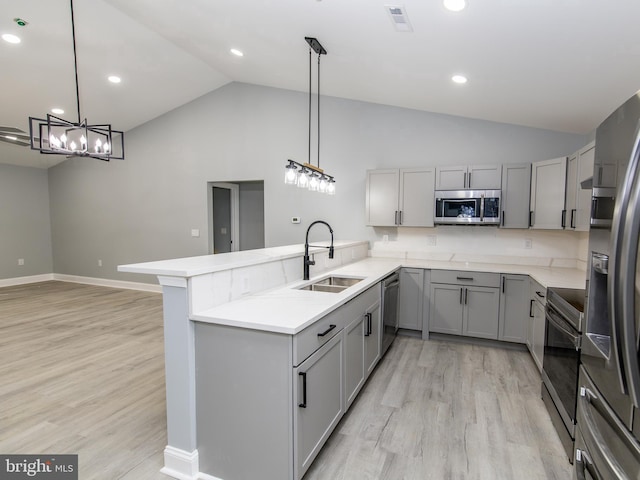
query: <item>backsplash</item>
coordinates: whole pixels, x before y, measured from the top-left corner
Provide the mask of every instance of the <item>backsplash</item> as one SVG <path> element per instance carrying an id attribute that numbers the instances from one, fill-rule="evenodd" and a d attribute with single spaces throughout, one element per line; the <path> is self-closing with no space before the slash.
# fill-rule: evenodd
<path id="1" fill-rule="evenodd" d="M 439 226 L 434 228 L 409 228 L 375 229 L 379 240 L 372 242 L 370 255 L 374 257 L 426 258 L 435 260 L 490 263 L 501 263 L 576 268 L 586 270 L 588 243 L 588 232 L 577 232 L 542 230 L 503 229 L 483 226 Z"/>

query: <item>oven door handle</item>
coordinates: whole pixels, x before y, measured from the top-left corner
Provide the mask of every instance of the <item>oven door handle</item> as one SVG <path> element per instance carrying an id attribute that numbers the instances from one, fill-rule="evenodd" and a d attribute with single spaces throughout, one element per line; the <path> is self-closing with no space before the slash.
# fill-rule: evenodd
<path id="1" fill-rule="evenodd" d="M 610 473 L 614 475 L 612 478 L 627 478 L 626 474 L 607 445 L 607 441 L 603 437 L 593 416 L 592 410 L 595 409 L 600 415 L 615 432 L 618 438 L 625 443 L 631 452 L 640 455 L 640 445 L 617 417 L 617 416 L 592 390 L 585 386 L 581 386 L 579 390 L 579 398 L 578 400 L 581 404 L 579 409 L 582 413 L 582 417 L 586 420 L 585 425 L 584 433 L 588 432 L 591 437 L 595 440 L 594 445 L 590 448 L 598 448 L 598 456 L 604 459 L 602 467 L 605 467 Z"/>
<path id="2" fill-rule="evenodd" d="M 547 309 L 546 317 L 555 327 L 559 329 L 562 333 L 571 338 L 573 344 L 577 351 L 580 349 L 580 335 L 576 334 L 566 327 L 565 322 L 555 315 L 555 311 Z"/>

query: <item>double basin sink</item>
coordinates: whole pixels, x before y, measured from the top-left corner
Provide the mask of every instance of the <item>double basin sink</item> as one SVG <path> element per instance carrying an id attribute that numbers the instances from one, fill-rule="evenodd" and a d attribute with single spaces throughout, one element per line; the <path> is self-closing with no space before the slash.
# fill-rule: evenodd
<path id="1" fill-rule="evenodd" d="M 364 278 L 346 277 L 330 276 L 299 288 L 297 289 L 301 290 L 338 293 L 360 282 Z"/>

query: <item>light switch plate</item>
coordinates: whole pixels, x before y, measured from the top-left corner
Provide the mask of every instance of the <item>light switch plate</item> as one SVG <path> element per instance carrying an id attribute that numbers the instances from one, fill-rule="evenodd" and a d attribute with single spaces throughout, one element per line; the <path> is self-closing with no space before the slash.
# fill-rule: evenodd
<path id="1" fill-rule="evenodd" d="M 199 229 L 191 229 L 191 236 L 194 237 L 198 237 L 200 236 L 200 232 Z"/>

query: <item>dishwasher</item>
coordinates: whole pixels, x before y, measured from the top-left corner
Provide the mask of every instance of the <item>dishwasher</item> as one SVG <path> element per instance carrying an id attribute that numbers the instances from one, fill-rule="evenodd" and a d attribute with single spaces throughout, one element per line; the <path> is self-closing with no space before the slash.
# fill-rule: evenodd
<path id="1" fill-rule="evenodd" d="M 384 355 L 393 342 L 397 334 L 399 321 L 399 317 L 398 313 L 399 309 L 399 272 L 395 272 L 387 277 L 382 281 L 382 301 L 383 323 L 382 350 L 382 355 Z"/>

